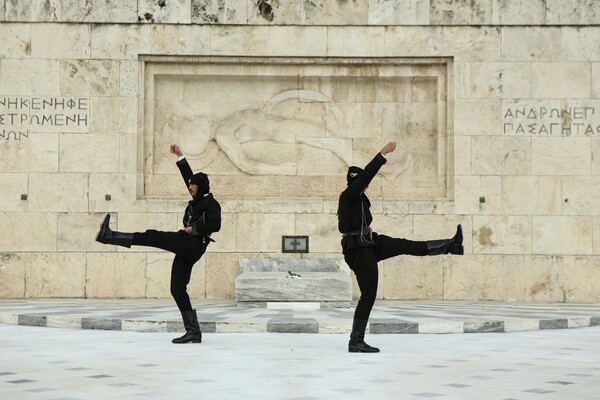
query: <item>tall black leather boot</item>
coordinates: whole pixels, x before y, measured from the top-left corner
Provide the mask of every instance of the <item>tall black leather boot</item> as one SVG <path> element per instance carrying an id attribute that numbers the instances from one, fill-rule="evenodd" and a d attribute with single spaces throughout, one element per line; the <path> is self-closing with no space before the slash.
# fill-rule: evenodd
<path id="1" fill-rule="evenodd" d="M 455 235 L 452 239 L 447 239 L 427 241 L 428 255 L 432 256 L 433 255 L 448 254 L 463 255 L 464 253 L 463 241 L 462 228 L 460 224 L 459 224 Z"/>
<path id="2" fill-rule="evenodd" d="M 196 310 L 191 310 L 189 311 L 183 311 L 181 312 L 184 325 L 186 332 L 183 336 L 173 339 L 172 343 L 178 344 L 187 343 L 202 343 L 202 335 L 197 318 Z"/>
<path id="3" fill-rule="evenodd" d="M 371 346 L 364 342 L 365 331 L 368 322 L 367 320 L 363 320 L 353 319 L 353 325 L 348 346 L 348 351 L 350 352 L 371 353 L 375 353 L 381 351 L 377 348 Z"/>
<path id="4" fill-rule="evenodd" d="M 96 241 L 104 244 L 108 244 L 117 245 L 129 248 L 131 247 L 133 239 L 133 233 L 125 233 L 113 231 L 109 228 L 110 214 L 106 214 L 104 219 L 100 226 L 100 229 L 96 237 Z"/>

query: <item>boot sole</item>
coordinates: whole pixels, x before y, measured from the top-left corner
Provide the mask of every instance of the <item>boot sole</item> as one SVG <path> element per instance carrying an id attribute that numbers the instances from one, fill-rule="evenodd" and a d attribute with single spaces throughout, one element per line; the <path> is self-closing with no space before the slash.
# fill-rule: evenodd
<path id="1" fill-rule="evenodd" d="M 193 340 L 189 341 L 181 342 L 172 341 L 173 344 L 180 344 L 197 343 L 202 343 L 202 340 Z"/>
<path id="2" fill-rule="evenodd" d="M 354 349 L 349 349 L 348 352 L 353 353 L 376 353 L 380 352 L 379 350 L 373 351 L 369 351 Z"/>

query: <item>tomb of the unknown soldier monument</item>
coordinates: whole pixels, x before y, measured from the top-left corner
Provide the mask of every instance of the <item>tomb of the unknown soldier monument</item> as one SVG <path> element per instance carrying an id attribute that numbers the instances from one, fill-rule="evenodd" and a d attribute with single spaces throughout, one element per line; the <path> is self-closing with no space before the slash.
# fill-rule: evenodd
<path id="1" fill-rule="evenodd" d="M 311 1 L 253 0 L 94 0 L 0 1 L 0 299 L 170 299 L 172 254 L 156 248 L 109 246 L 94 240 L 107 213 L 114 232 L 179 231 L 190 196 L 178 169 L 177 146 L 195 173 L 204 172 L 210 179 L 210 190 L 220 205 L 220 228 L 193 269 L 187 290 L 192 300 L 229 300 L 241 306 L 285 302 L 347 307 L 361 296 L 355 275 L 343 260 L 337 201 L 346 188 L 349 166 L 365 167 L 387 142 L 395 142 L 395 152 L 385 155 L 386 163 L 368 184 L 372 231 L 415 241 L 450 238 L 462 226 L 464 254 L 431 257 L 399 256 L 380 261 L 377 299 L 399 300 L 600 303 L 600 7 L 600 2 L 581 0 L 321 0 Z"/>
<path id="2" fill-rule="evenodd" d="M 600 375 L 600 0 L 0 0 L 0 397 L 4 400 L 112 399 L 297 400 L 368 399 L 597 400 Z"/>

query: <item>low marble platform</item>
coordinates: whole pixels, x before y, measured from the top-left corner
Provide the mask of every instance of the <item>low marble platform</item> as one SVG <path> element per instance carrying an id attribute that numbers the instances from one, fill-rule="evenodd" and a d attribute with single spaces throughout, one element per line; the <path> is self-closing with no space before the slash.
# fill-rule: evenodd
<path id="1" fill-rule="evenodd" d="M 600 304 L 544 303 L 479 302 L 459 301 L 412 301 L 378 300 L 372 312 L 367 331 L 372 334 L 443 334 L 502 333 L 556 329 L 571 329 L 600 326 Z M 180 332 L 184 329 L 179 311 L 172 299 L 22 299 L 18 300 L 0 300 L 0 324 L 79 329 L 136 331 L 141 332 Z M 203 333 L 298 333 L 347 334 L 351 331 L 354 307 L 307 309 L 241 307 L 232 300 L 192 299 Z"/>
<path id="2" fill-rule="evenodd" d="M 269 303 L 316 303 L 324 307 L 344 307 L 350 305 L 352 298 L 352 281 L 349 273 L 341 260 L 335 259 L 239 259 L 239 270 L 240 274 L 235 280 L 235 298 L 239 306 L 265 306 Z M 289 276 L 291 272 L 300 276 Z"/>

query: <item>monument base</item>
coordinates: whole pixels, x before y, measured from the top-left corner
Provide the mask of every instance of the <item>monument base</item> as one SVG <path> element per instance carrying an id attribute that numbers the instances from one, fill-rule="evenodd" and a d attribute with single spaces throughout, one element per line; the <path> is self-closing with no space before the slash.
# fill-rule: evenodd
<path id="1" fill-rule="evenodd" d="M 241 259 L 239 263 L 240 273 L 235 282 L 235 297 L 238 305 L 261 307 L 295 308 L 302 304 L 305 310 L 308 304 L 318 305 L 318 307 L 349 307 L 352 299 L 352 281 L 349 273 L 344 270 L 339 259 Z M 290 271 L 294 274 L 300 276 L 291 276 Z"/>

